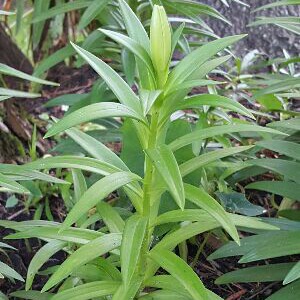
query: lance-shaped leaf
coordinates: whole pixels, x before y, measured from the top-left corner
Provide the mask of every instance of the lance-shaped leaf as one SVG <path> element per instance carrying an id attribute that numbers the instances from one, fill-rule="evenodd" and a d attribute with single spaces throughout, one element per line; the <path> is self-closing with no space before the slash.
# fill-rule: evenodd
<path id="1" fill-rule="evenodd" d="M 267 282 L 282 281 L 289 272 L 294 265 L 295 267 L 295 263 L 281 263 L 279 264 L 271 264 L 260 266 L 251 267 L 233 271 L 225 274 L 218 278 L 215 283 L 218 284 L 239 283 L 258 282 Z"/>
<path id="2" fill-rule="evenodd" d="M 141 251 L 143 243 L 145 236 L 147 225 L 147 218 L 136 215 L 131 216 L 126 222 L 125 227 L 123 234 L 121 248 L 121 265 L 123 282 L 125 286 L 129 285 L 133 277 L 138 265 L 141 258 Z"/>
<path id="3" fill-rule="evenodd" d="M 125 25 L 127 31 L 129 36 L 137 42 L 146 49 L 147 52 L 150 53 L 150 43 L 149 38 L 146 32 L 144 27 L 135 14 L 124 0 L 119 0 L 119 5 L 121 12 Z"/>
<path id="4" fill-rule="evenodd" d="M 299 254 L 300 240 L 300 231 L 279 231 L 272 235 L 265 236 L 265 240 L 258 244 L 258 238 L 255 245 L 250 245 L 253 247 L 248 247 L 246 252 L 242 258 L 240 259 L 239 263 L 245 263 L 262 260 L 262 259 L 266 259 L 285 256 L 290 255 Z"/>
<path id="5" fill-rule="evenodd" d="M 258 146 L 266 148 L 280 153 L 293 158 L 300 160 L 300 144 L 294 142 L 279 140 L 268 140 L 264 141 L 261 141 L 255 144 Z"/>
<path id="6" fill-rule="evenodd" d="M 36 98 L 41 96 L 40 94 L 36 93 L 32 93 L 26 92 L 10 89 L 4 88 L 0 88 L 0 95 L 3 96 L 9 97 L 24 98 Z"/>
<path id="7" fill-rule="evenodd" d="M 207 300 L 207 293 L 205 288 L 203 284 L 197 275 L 189 265 L 175 254 L 167 250 L 160 249 L 159 251 L 154 251 L 152 250 L 149 254 L 150 258 L 152 259 L 168 272 L 181 283 L 188 292 L 191 295 L 192 299 L 199 300 Z"/>
<path id="8" fill-rule="evenodd" d="M 19 290 L 21 291 L 16 291 L 10 294 L 10 296 L 11 296 L 22 299 L 35 300 L 51 300 L 54 294 L 50 293 L 42 293 L 39 291 L 29 291 Z"/>
<path id="9" fill-rule="evenodd" d="M 109 204 L 103 201 L 97 205 L 97 210 L 101 217 L 102 217 L 103 221 L 106 225 L 111 233 L 119 233 L 123 232 L 125 224 L 124 220 L 121 217 L 115 209 Z"/>
<path id="10" fill-rule="evenodd" d="M 143 46 L 131 38 L 117 32 L 112 31 L 103 29 L 99 29 L 100 31 L 109 37 L 113 40 L 122 45 L 132 52 L 135 55 L 143 61 L 145 65 L 148 69 L 153 77 L 154 75 L 154 71 L 151 59 L 148 53 Z"/>
<path id="11" fill-rule="evenodd" d="M 241 146 L 237 147 L 225 148 L 224 149 L 212 151 L 193 158 L 180 165 L 179 167 L 182 177 L 183 177 L 204 166 L 211 162 L 215 161 L 219 159 L 245 151 L 250 149 L 254 146 Z"/>
<path id="12" fill-rule="evenodd" d="M 27 228 L 22 227 L 25 225 L 21 225 L 21 227 L 12 226 L 13 229 L 22 231 L 9 235 L 4 238 L 8 240 L 17 239 L 38 238 L 46 240 L 52 239 L 70 242 L 78 244 L 85 244 L 94 239 L 103 236 L 103 233 L 92 230 L 77 228 L 69 228 L 62 231 L 60 226 L 30 226 Z"/>
<path id="13" fill-rule="evenodd" d="M 34 256 L 30 263 L 29 267 L 28 268 L 26 282 L 26 290 L 29 290 L 32 285 L 32 283 L 36 274 L 43 265 L 56 253 L 61 250 L 68 245 L 67 242 L 58 240 L 53 240 L 48 243 L 38 250 L 38 251 Z"/>
<path id="14" fill-rule="evenodd" d="M 132 173 L 128 172 L 118 172 L 105 177 L 98 181 L 89 188 L 78 201 L 74 206 L 67 216 L 63 224 L 63 229 L 67 228 L 77 221 L 82 215 L 86 213 L 98 203 L 106 197 L 111 193 L 121 187 L 131 182 L 140 180 L 140 177 Z"/>
<path id="15" fill-rule="evenodd" d="M 64 279 L 71 274 L 77 268 L 93 260 L 98 257 L 103 255 L 110 251 L 119 247 L 121 243 L 121 234 L 107 234 L 103 236 L 93 240 L 87 244 L 81 247 L 68 257 L 53 274 L 42 289 L 42 293 L 48 290 Z"/>
<path id="16" fill-rule="evenodd" d="M 285 278 L 283 284 L 288 284 L 300 278 L 300 262 L 298 261 L 288 273 Z"/>
<path id="17" fill-rule="evenodd" d="M 95 158 L 113 165 L 121 170 L 128 171 L 129 171 L 129 169 L 126 165 L 120 158 L 120 157 L 102 143 L 96 139 L 89 135 L 75 128 L 71 128 L 66 131 L 66 134 L 69 136 L 78 144 L 92 156 Z"/>
<path id="18" fill-rule="evenodd" d="M 86 60 L 90 65 L 104 80 L 122 104 L 123 104 L 135 112 L 136 115 L 142 116 L 142 108 L 139 99 L 132 90 L 120 76 L 113 69 L 100 59 L 94 55 L 80 47 L 74 44 L 72 44 L 74 48 L 80 56 Z"/>
<path id="19" fill-rule="evenodd" d="M 233 36 L 215 40 L 215 41 L 208 43 L 201 47 L 195 50 L 183 59 L 174 69 L 171 73 L 167 82 L 166 91 L 183 82 L 200 67 L 203 63 L 216 54 L 220 51 L 237 41 L 246 36 L 244 35 L 236 35 L 238 36 Z"/>
<path id="20" fill-rule="evenodd" d="M 173 151 L 177 150 L 196 141 L 209 138 L 220 135 L 228 134 L 238 132 L 258 132 L 258 133 L 262 132 L 274 134 L 287 135 L 277 130 L 270 130 L 271 128 L 264 127 L 260 126 L 244 124 L 233 124 L 231 125 L 227 125 L 217 126 L 196 130 L 191 133 L 185 135 L 175 140 L 169 144 L 170 149 Z"/>
<path id="21" fill-rule="evenodd" d="M 242 105 L 236 101 L 232 100 L 229 98 L 223 96 L 210 94 L 205 94 L 201 95 L 197 95 L 192 97 L 190 97 L 181 102 L 177 108 L 177 109 L 181 109 L 198 108 L 204 106 L 202 105 L 206 105 L 214 107 L 222 107 L 239 113 L 249 117 L 250 118 L 255 119 L 255 118 L 251 112 Z"/>
<path id="22" fill-rule="evenodd" d="M 55 157 L 49 157 L 41 159 L 34 161 L 22 166 L 24 171 L 39 170 L 49 169 L 56 168 L 70 168 L 79 169 L 99 174 L 105 176 L 122 170 L 113 165 L 97 159 L 85 157 L 71 156 L 57 156 Z"/>
<path id="23" fill-rule="evenodd" d="M 39 15 L 35 17 L 32 21 L 32 23 L 36 23 L 50 18 L 55 17 L 60 14 L 66 13 L 72 11 L 84 8 L 89 6 L 93 1 L 81 0 L 77 0 L 75 1 L 64 3 L 63 1 L 62 3 L 55 6 L 50 9 L 45 11 Z"/>
<path id="24" fill-rule="evenodd" d="M 57 83 L 41 79 L 30 75 L 15 69 L 4 64 L 0 63 L 0 73 L 11 76 L 17 77 L 25 80 L 29 80 L 29 81 L 47 85 L 51 85 L 60 86 Z"/>
<path id="25" fill-rule="evenodd" d="M 21 275 L 14 270 L 14 269 L 0 261 L 0 274 L 4 275 L 2 276 L 13 278 L 23 282 L 24 280 Z"/>
<path id="26" fill-rule="evenodd" d="M 199 207 L 205 210 L 217 220 L 230 235 L 238 244 L 239 242 L 239 236 L 236 228 L 234 224 L 221 205 L 213 198 L 202 189 L 191 185 L 185 184 L 184 189 L 185 187 L 185 194 L 187 199 L 195 204 Z"/>
<path id="27" fill-rule="evenodd" d="M 258 182 L 251 183 L 244 188 L 249 189 L 254 189 L 279 195 L 295 200 L 300 201 L 300 187 L 298 183 L 287 181 L 256 181 Z"/>
<path id="28" fill-rule="evenodd" d="M 70 128 L 82 123 L 91 121 L 99 118 L 116 117 L 127 117 L 139 120 L 139 121 L 146 122 L 142 114 L 141 115 L 137 113 L 132 109 L 124 105 L 116 103 L 110 102 L 103 102 L 89 105 L 77 110 L 73 113 L 69 114 L 62 119 L 56 123 L 50 128 L 45 136 L 45 138 L 49 137 L 64 131 Z"/>
<path id="29" fill-rule="evenodd" d="M 162 214 L 157 217 L 155 221 L 155 225 L 159 225 L 167 223 L 188 221 L 193 222 L 211 222 L 214 218 L 217 226 L 222 224 L 216 220 L 213 216 L 203 209 L 185 209 L 184 211 L 178 210 L 173 210 Z M 243 227 L 244 230 L 248 229 L 252 229 L 269 230 L 279 230 L 279 228 L 269 224 L 265 223 L 257 218 L 249 217 L 230 213 L 226 213 L 227 216 L 235 226 L 239 227 Z"/>
<path id="30" fill-rule="evenodd" d="M 146 149 L 147 156 L 148 155 L 168 188 L 169 191 L 180 208 L 183 210 L 185 203 L 185 199 L 183 183 L 179 168 L 175 156 L 167 145 L 162 145 L 155 149 Z"/>
<path id="31" fill-rule="evenodd" d="M 4 187 L 9 190 L 16 193 L 25 194 L 30 194 L 30 191 L 18 183 L 12 180 L 6 176 L 0 173 L 0 186 Z"/>
<path id="32" fill-rule="evenodd" d="M 254 10 L 253 12 L 257 12 L 262 10 L 265 9 L 273 8 L 275 7 L 289 5 L 296 5 L 300 4 L 300 0 L 283 0 L 281 1 L 272 1 L 272 3 L 264 5 Z"/>
<path id="33" fill-rule="evenodd" d="M 252 165 L 259 166 L 273 171 L 282 175 L 288 180 L 292 180 L 298 183 L 300 183 L 300 176 L 299 178 L 300 172 L 300 163 L 293 161 L 286 160 L 282 159 L 271 159 L 267 158 L 263 159 L 256 159 L 248 161 L 246 162 Z"/>
<path id="34" fill-rule="evenodd" d="M 85 27 L 90 24 L 91 21 L 97 17 L 108 4 L 111 1 L 109 0 L 103 0 L 101 1 L 92 1 L 92 2 L 89 6 L 84 12 L 80 19 L 80 21 L 78 25 L 78 30 L 82 30 Z"/>
<path id="35" fill-rule="evenodd" d="M 79 300 L 97 299 L 101 298 L 102 300 L 102 297 L 111 295 L 116 291 L 120 284 L 120 282 L 116 281 L 95 281 L 97 282 L 93 282 L 87 283 L 59 292 L 50 299 L 53 300 L 70 300 L 68 299 Z"/>

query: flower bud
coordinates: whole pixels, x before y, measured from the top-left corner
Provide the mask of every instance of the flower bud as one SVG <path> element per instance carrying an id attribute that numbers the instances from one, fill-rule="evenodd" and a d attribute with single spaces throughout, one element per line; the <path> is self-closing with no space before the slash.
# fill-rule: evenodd
<path id="1" fill-rule="evenodd" d="M 164 9 L 162 6 L 155 5 L 153 10 L 150 29 L 151 58 L 155 69 L 158 81 L 158 86 L 159 88 L 163 87 L 168 77 L 169 65 L 171 57 L 171 32 L 170 25 L 168 21 L 168 18 Z"/>

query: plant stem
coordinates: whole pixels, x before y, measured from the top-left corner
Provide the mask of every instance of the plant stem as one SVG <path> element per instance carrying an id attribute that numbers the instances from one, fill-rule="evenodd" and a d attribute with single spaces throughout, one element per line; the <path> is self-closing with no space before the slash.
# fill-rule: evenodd
<path id="1" fill-rule="evenodd" d="M 143 215 L 145 216 L 149 216 L 150 214 L 151 198 L 151 188 L 153 177 L 153 166 L 151 161 L 149 157 L 147 155 L 145 158 L 145 169 L 144 188 L 143 211 Z M 157 140 L 157 133 L 159 114 L 157 110 L 155 110 L 152 115 L 152 118 L 150 126 L 150 131 L 148 143 L 148 149 L 150 149 L 155 148 Z"/>

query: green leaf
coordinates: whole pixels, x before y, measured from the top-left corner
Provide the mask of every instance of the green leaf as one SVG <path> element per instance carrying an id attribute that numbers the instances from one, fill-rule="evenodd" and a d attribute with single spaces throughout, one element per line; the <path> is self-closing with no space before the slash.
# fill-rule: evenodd
<path id="1" fill-rule="evenodd" d="M 66 229 L 62 231 L 60 226 L 55 226 L 45 227 L 47 226 L 40 227 L 36 226 L 32 226 L 27 229 L 26 227 L 24 228 L 21 227 L 21 232 L 16 233 L 5 237 L 5 239 L 9 240 L 16 239 L 37 238 L 46 239 L 44 240 L 52 239 L 57 240 L 66 241 L 78 244 L 85 244 L 92 240 L 97 238 L 103 236 L 103 233 L 91 230 L 78 228 L 72 228 Z M 14 226 L 12 228 L 18 231 L 18 227 Z"/>
<path id="2" fill-rule="evenodd" d="M 137 299 L 146 300 L 166 300 L 170 299 L 175 300 L 191 300 L 192 298 L 185 295 L 181 295 L 176 292 L 168 290 L 159 290 L 150 293 L 139 298 Z"/>
<path id="3" fill-rule="evenodd" d="M 1 88 L 0 86 L 0 95 L 3 96 L 11 97 L 24 98 L 36 98 L 42 96 L 39 94 L 35 93 L 31 93 L 15 90 L 5 88 Z"/>
<path id="4" fill-rule="evenodd" d="M 97 205 L 97 204 L 111 193 L 117 189 L 131 182 L 140 180 L 140 177 L 132 173 L 128 172 L 118 172 L 113 174 L 112 174 L 105 177 L 93 184 L 83 195 L 74 206 L 67 216 L 63 224 L 63 229 L 67 228 L 77 221 L 80 217 L 86 213 L 92 208 Z"/>
<path id="5" fill-rule="evenodd" d="M 102 143 L 96 139 L 89 135 L 75 128 L 71 128 L 66 131 L 66 134 L 69 136 L 78 144 L 92 156 L 100 160 L 108 163 L 120 169 L 120 170 L 129 171 L 129 169 L 123 161 L 111 150 Z"/>
<path id="6" fill-rule="evenodd" d="M 269 140 L 265 141 L 261 141 L 255 144 L 258 146 L 272 150 L 293 158 L 300 160 L 300 144 L 295 143 L 293 142 L 278 140 Z"/>
<path id="7" fill-rule="evenodd" d="M 271 85 L 265 88 L 261 89 L 252 96 L 255 98 L 257 98 L 263 95 L 268 94 L 272 94 L 288 90 L 294 88 L 300 87 L 300 79 L 298 78 L 290 78 L 292 79 L 283 80 L 274 84 Z"/>
<path id="8" fill-rule="evenodd" d="M 146 232 L 147 224 L 147 218 L 136 215 L 131 216 L 126 222 L 125 227 L 123 234 L 121 248 L 121 258 L 120 256 L 123 282 L 125 286 L 128 286 L 131 282 L 138 265 L 141 258 L 141 251 Z"/>
<path id="9" fill-rule="evenodd" d="M 49 81 L 38 78 L 27 74 L 23 72 L 17 70 L 4 64 L 0 63 L 0 73 L 7 75 L 16 77 L 33 82 L 39 83 L 41 84 L 50 85 L 59 86 L 59 84 Z"/>
<path id="10" fill-rule="evenodd" d="M 191 298 L 186 290 L 182 284 L 172 276 L 170 275 L 159 275 L 153 277 L 149 279 L 145 282 L 145 285 L 148 286 L 158 289 L 162 289 L 164 292 L 168 291 L 172 292 L 174 297 L 171 298 L 173 299 L 178 299 L 175 297 L 177 296 L 182 298 L 177 298 L 179 299 L 183 299 L 190 300 Z M 164 299 L 168 300 L 170 298 L 167 298 L 168 294 L 164 293 L 159 293 L 157 294 L 158 291 L 153 292 L 155 293 L 151 293 L 145 296 L 140 298 L 141 299 L 151 299 L 150 296 L 153 297 L 159 297 L 156 299 Z M 222 300 L 221 298 L 212 292 L 207 289 L 206 292 L 207 292 L 208 300 Z"/>
<path id="11" fill-rule="evenodd" d="M 116 210 L 109 204 L 103 201 L 97 205 L 97 209 L 98 213 L 102 216 L 103 221 L 106 225 L 111 233 L 122 233 L 124 229 L 125 223 Z"/>
<path id="12" fill-rule="evenodd" d="M 42 293 L 50 289 L 71 274 L 77 268 L 93 260 L 98 257 L 103 255 L 110 251 L 119 247 L 121 243 L 121 234 L 107 234 L 103 236 L 95 239 L 91 241 L 85 245 L 81 247 L 68 257 L 60 266 L 50 278 L 45 285 L 42 290 Z"/>
<path id="13" fill-rule="evenodd" d="M 140 89 L 140 97 L 142 101 L 143 109 L 145 117 L 146 116 L 154 104 L 157 99 L 158 99 L 162 92 L 161 90 L 155 90 L 153 91 Z"/>
<path id="14" fill-rule="evenodd" d="M 134 278 L 136 279 L 132 281 L 129 286 L 124 285 L 126 284 L 121 284 L 119 288 L 114 295 L 113 294 L 112 300 L 121 300 L 134 299 L 134 298 L 138 292 L 138 291 L 140 288 L 142 283 L 141 280 L 137 280 L 137 278 Z"/>
<path id="15" fill-rule="evenodd" d="M 190 296 L 181 283 L 172 276 L 170 275 L 157 275 L 145 281 L 145 286 L 150 287 L 157 289 L 168 290 L 174 292 L 175 292 L 182 297 L 187 297 L 184 299 L 191 299 Z"/>
<path id="16" fill-rule="evenodd" d="M 138 97 L 134 93 L 132 90 L 120 76 L 109 66 L 100 59 L 89 52 L 72 43 L 72 45 L 79 55 L 86 60 L 95 71 L 102 77 L 113 92 L 122 104 L 126 105 L 128 110 L 130 109 L 137 115 L 142 116 L 142 109 L 141 104 Z"/>
<path id="17" fill-rule="evenodd" d="M 84 8 L 89 6 L 93 1 L 81 0 L 77 0 L 72 2 L 62 3 L 57 5 L 35 17 L 32 21 L 32 23 L 34 23 L 46 20 L 50 18 L 56 17 L 57 15 L 61 14 L 80 9 Z"/>
<path id="18" fill-rule="evenodd" d="M 70 289 L 64 290 L 61 292 L 59 292 L 50 299 L 53 300 L 67 300 L 71 299 L 78 300 L 99 299 L 100 296 L 102 300 L 102 297 L 111 295 L 116 291 L 120 284 L 120 282 L 114 281 L 95 281 L 97 282 L 92 282 L 80 285 Z"/>
<path id="19" fill-rule="evenodd" d="M 41 21 L 34 24 L 32 24 L 32 44 L 34 51 L 37 48 L 40 42 L 44 28 L 45 24 L 45 21 Z M 49 9 L 50 1 L 51 0 L 35 0 L 34 5 L 33 14 L 32 18 L 34 18 Z"/>
<path id="20" fill-rule="evenodd" d="M 50 128 L 45 136 L 47 138 L 64 131 L 74 126 L 82 123 L 91 121 L 99 118 L 116 117 L 127 117 L 136 119 L 145 122 L 145 120 L 142 115 L 137 114 L 134 110 L 121 104 L 110 102 L 103 102 L 89 105 L 77 110 L 74 112 L 66 116 L 57 123 Z"/>
<path id="21" fill-rule="evenodd" d="M 0 261 L 0 273 L 5 276 L 8 277 L 10 277 L 18 280 L 24 282 L 24 280 L 20 274 L 18 273 L 12 268 Z"/>
<path id="22" fill-rule="evenodd" d="M 25 169 L 24 166 L 19 165 L 7 164 L 0 164 L 0 172 L 2 172 L 6 175 L 10 175 L 12 176 L 14 175 L 23 177 L 34 180 L 34 179 L 38 179 L 43 181 L 61 184 L 69 184 L 69 183 L 65 181 L 41 172 L 29 170 Z"/>
<path id="23" fill-rule="evenodd" d="M 78 30 L 82 30 L 87 26 L 100 14 L 110 1 L 111 0 L 103 0 L 101 1 L 92 1 L 91 3 L 82 15 L 80 19 L 80 21 L 78 25 Z"/>
<path id="24" fill-rule="evenodd" d="M 259 190 L 270 193 L 275 194 L 295 200 L 300 201 L 300 187 L 298 183 L 291 182 L 285 181 L 259 181 L 250 184 L 245 187 L 247 189 L 252 189 Z"/>
<path id="25" fill-rule="evenodd" d="M 81 170 L 75 169 L 73 169 L 72 172 L 73 186 L 74 184 L 74 191 L 75 201 L 78 201 L 87 189 L 87 186 L 85 178 Z"/>
<path id="26" fill-rule="evenodd" d="M 71 45 L 68 45 L 56 51 L 52 54 L 40 62 L 39 62 L 34 71 L 34 75 L 37 76 L 41 76 L 41 75 L 52 67 L 56 65 L 60 62 L 65 60 L 67 58 L 76 53 L 74 49 Z M 44 1 L 46 0 L 41 0 Z"/>
<path id="27" fill-rule="evenodd" d="M 132 52 L 136 56 L 141 59 L 151 74 L 154 81 L 154 71 L 151 59 L 148 53 L 145 48 L 136 41 L 124 35 L 117 32 L 112 31 L 103 29 L 99 29 L 99 30 L 113 40 L 122 45 Z"/>
<path id="28" fill-rule="evenodd" d="M 202 233 L 219 227 L 219 225 L 214 218 L 208 218 L 204 223 L 202 219 L 200 222 L 198 222 L 185 225 L 167 235 L 149 252 L 156 251 L 159 253 L 163 249 L 172 250 L 179 244 L 184 241 L 190 238 Z M 154 261 L 151 264 L 151 260 L 148 265 L 148 269 L 147 269 L 145 278 L 153 277 L 159 267 Z M 235 242 L 233 243 L 238 245 Z"/>
<path id="29" fill-rule="evenodd" d="M 70 168 L 79 169 L 95 173 L 106 176 L 116 172 L 122 171 L 114 166 L 110 164 L 97 159 L 90 158 L 86 157 L 72 156 L 57 156 L 55 157 L 49 157 L 41 159 L 34 161 L 22 166 L 24 172 L 34 170 L 40 170 L 56 168 Z"/>
<path id="30" fill-rule="evenodd" d="M 174 69 L 171 73 L 167 82 L 166 87 L 166 93 L 170 89 L 179 84 L 183 82 L 193 73 L 206 61 L 220 51 L 237 41 L 246 36 L 244 35 L 236 35 L 238 36 L 233 36 L 215 40 L 215 41 L 208 43 L 201 47 L 195 50 L 183 59 Z"/>
<path id="31" fill-rule="evenodd" d="M 240 259 L 239 263 L 244 263 L 266 259 L 270 258 L 286 256 L 288 255 L 299 254 L 300 240 L 300 231 L 294 231 L 288 232 L 280 231 L 273 235 L 268 235 L 262 243 L 248 249 L 247 253 Z"/>
<path id="32" fill-rule="evenodd" d="M 251 149 L 254 146 L 240 146 L 238 147 L 226 148 L 219 150 L 212 151 L 193 158 L 185 162 L 179 166 L 180 172 L 182 176 L 183 177 L 204 166 L 211 162 L 213 162 L 219 159 Z"/>
<path id="33" fill-rule="evenodd" d="M 52 293 L 42 293 L 39 291 L 16 291 L 10 294 L 11 296 L 23 299 L 34 300 L 48 300 L 52 299 L 53 295 Z"/>
<path id="34" fill-rule="evenodd" d="M 293 118 L 291 119 L 280 121 L 273 122 L 268 124 L 267 126 L 274 128 L 278 128 L 291 129 L 298 131 L 300 127 L 300 118 Z"/>
<path id="35" fill-rule="evenodd" d="M 292 180 L 298 183 L 300 183 L 299 173 L 300 167 L 300 163 L 295 162 L 282 159 L 274 159 L 267 158 L 263 159 L 258 159 L 247 161 L 247 163 L 252 165 L 259 166 L 280 174 L 283 175 L 286 180 Z"/>
<path id="36" fill-rule="evenodd" d="M 288 300 L 298 300 L 300 295 L 300 282 L 299 280 L 295 282 L 294 282 L 283 288 L 278 291 L 272 295 L 267 298 L 266 300 L 283 300 L 281 299 Z"/>
<path id="37" fill-rule="evenodd" d="M 289 272 L 286 276 L 283 283 L 285 285 L 290 283 L 300 278 L 300 262 L 298 261 Z"/>
<path id="38" fill-rule="evenodd" d="M 0 173 L 0 186 L 2 186 L 13 192 L 23 194 L 30 194 L 30 191 L 18 183 L 10 179 L 6 176 Z"/>
<path id="39" fill-rule="evenodd" d="M 275 7 L 289 5 L 296 5 L 300 4 L 300 0 L 284 0 L 282 1 L 273 1 L 272 3 L 268 4 L 265 5 L 258 8 L 253 11 L 253 12 L 257 12 L 262 10 L 265 9 L 273 8 Z"/>
<path id="40" fill-rule="evenodd" d="M 234 192 L 227 193 L 223 192 L 217 192 L 214 194 L 216 194 L 225 209 L 233 213 L 238 213 L 244 215 L 250 216 L 254 216 L 261 215 L 266 212 L 265 208 L 258 205 L 255 205 L 248 201 L 248 200 L 245 195 L 246 194 Z"/>
<path id="41" fill-rule="evenodd" d="M 196 141 L 220 135 L 228 134 L 236 132 L 264 132 L 273 134 L 277 134 L 286 135 L 279 131 L 270 128 L 253 125 L 243 124 L 234 124 L 228 125 L 217 126 L 196 130 L 177 139 L 168 145 L 173 152 L 179 149 Z"/>
<path id="42" fill-rule="evenodd" d="M 296 264 L 292 263 L 282 263 L 278 264 L 270 264 L 261 266 L 257 266 L 245 268 L 227 273 L 218 278 L 215 282 L 217 284 L 242 283 L 259 282 L 267 282 L 282 281 L 292 268 Z"/>
<path id="43" fill-rule="evenodd" d="M 29 290 L 31 287 L 35 276 L 41 267 L 56 253 L 61 250 L 68 245 L 68 243 L 63 241 L 57 240 L 53 240 L 48 243 L 38 250 L 38 251 L 34 256 L 30 263 L 29 267 L 28 268 L 26 282 L 26 290 Z"/>
<path id="44" fill-rule="evenodd" d="M 212 225 L 214 221 L 216 227 L 222 226 L 214 217 L 209 214 L 203 209 L 185 209 L 184 211 L 178 210 L 174 210 L 164 213 L 157 217 L 155 221 L 155 225 L 166 224 L 164 223 L 181 222 L 187 221 L 194 222 L 207 222 Z M 248 217 L 235 214 L 226 213 L 229 218 L 234 225 L 238 227 L 242 227 L 245 231 L 245 228 L 251 229 L 270 230 L 278 230 L 278 228 L 272 225 L 262 222 L 262 220 L 258 218 Z"/>
<path id="45" fill-rule="evenodd" d="M 159 251 L 152 250 L 149 254 L 150 258 L 160 265 L 181 283 L 188 292 L 191 295 L 192 299 L 199 300 L 204 299 L 202 300 L 207 300 L 207 295 L 206 290 L 203 284 L 199 278 L 189 265 L 175 254 L 169 251 L 160 249 Z"/>
<path id="46" fill-rule="evenodd" d="M 183 109 L 181 110 L 192 108 L 197 108 L 201 107 L 205 105 L 216 107 L 221 107 L 237 112 L 255 120 L 255 118 L 251 112 L 246 108 L 238 102 L 226 97 L 212 94 L 201 94 L 203 95 L 198 95 L 187 98 L 178 105 L 180 106 L 175 109 Z"/>
<path id="47" fill-rule="evenodd" d="M 150 43 L 149 38 L 146 32 L 144 27 L 135 14 L 124 0 L 118 0 L 119 4 L 119 5 L 125 26 L 129 36 L 138 43 L 145 48 L 148 53 L 150 53 Z"/>
<path id="48" fill-rule="evenodd" d="M 195 204 L 199 207 L 205 210 L 219 222 L 223 227 L 238 244 L 239 242 L 239 236 L 236 228 L 232 221 L 221 205 L 213 198 L 207 193 L 203 189 L 195 187 L 191 185 L 185 184 L 184 186 L 186 198 Z"/>
<path id="49" fill-rule="evenodd" d="M 206 86 L 211 85 L 215 85 L 222 84 L 222 82 L 218 81 L 209 80 L 203 79 L 196 79 L 194 80 L 190 80 L 186 81 L 179 85 L 174 87 L 169 93 L 171 93 L 175 92 L 179 90 L 192 89 L 192 88 Z"/>
<path id="50" fill-rule="evenodd" d="M 185 203 L 185 199 L 183 183 L 182 179 L 176 159 L 174 155 L 167 145 L 163 145 L 155 149 L 147 149 L 146 152 L 149 157 L 160 174 L 163 180 L 167 186 L 170 193 L 180 208 L 183 210 Z"/>

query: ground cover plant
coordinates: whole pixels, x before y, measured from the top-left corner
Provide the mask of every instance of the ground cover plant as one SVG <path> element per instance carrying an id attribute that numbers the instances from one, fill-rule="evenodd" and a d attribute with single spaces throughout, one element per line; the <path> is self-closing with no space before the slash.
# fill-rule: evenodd
<path id="1" fill-rule="evenodd" d="M 177 26 L 172 27 L 167 15 L 172 1 L 144 2 L 149 21 L 142 23 L 140 3 L 121 0 L 114 2 L 113 13 L 121 18 L 124 28 L 104 25 L 97 29 L 109 44 L 119 49 L 108 61 L 100 59 L 95 44 L 88 49 L 83 46 L 85 42 L 68 45 L 76 55 L 76 63 L 87 62 L 100 77 L 88 94 L 55 98 L 47 103 L 48 107 L 64 104 L 70 105 L 70 109 L 61 119 L 53 118 L 44 138 L 54 137 L 58 142 L 50 155 L 37 159 L 35 131 L 30 146 L 30 162 L 22 165 L 0 164 L 0 183 L 2 191 L 20 194 L 25 200 L 25 208 L 33 207 L 35 211 L 33 219 L 19 222 L 0 219 L 0 225 L 6 229 L 5 243 L 24 239 L 29 250 L 31 241 L 38 239 L 39 246 L 28 266 L 25 283 L 8 297 L 19 299 L 170 299 L 223 299 L 203 283 L 195 266 L 205 247 L 213 241 L 225 245 L 207 257 L 210 261 L 231 256 L 242 256 L 241 263 L 263 260 L 265 264 L 231 272 L 217 279 L 216 284 L 283 281 L 287 286 L 267 299 L 299 299 L 299 264 L 293 255 L 299 254 L 299 217 L 297 209 L 299 198 L 299 117 L 288 102 L 298 96 L 298 79 L 294 58 L 267 62 L 260 66 L 283 64 L 279 72 L 289 72 L 284 78 L 278 74 L 259 74 L 242 76 L 247 62 L 236 60 L 236 66 L 227 72 L 221 66 L 230 66 L 230 47 L 246 35 L 231 36 L 208 41 L 185 43 L 183 37 L 188 27 L 178 17 Z M 54 221 L 49 203 L 53 194 L 58 195 L 64 201 L 65 215 L 61 222 Z M 3 65 L 1 70 L 4 75 L 12 75 L 42 84 L 54 84 Z M 270 202 L 269 211 L 262 202 L 250 203 L 246 197 L 251 190 L 261 191 Z M 1 263 L 0 273 L 12 281 L 23 281 L 23 277 L 6 264 Z M 64 258 L 60 264 L 47 265 L 51 258 L 62 253 Z M 265 126 L 260 126 L 260 118 L 278 119 Z M 286 261 L 273 264 L 265 260 L 284 256 Z M 195 11 L 182 10 L 187 17 L 196 18 Z M 252 106 L 257 100 L 266 110 L 255 110 Z M 188 3 L 199 10 L 199 6 L 189 1 L 178 1 L 180 7 Z M 90 1 L 84 15 L 99 2 Z M 236 293 L 232 299 L 243 299 L 243 294 Z M 243 106 L 233 96 L 242 95 Z M 1 247 L 10 251 L 16 250 L 3 243 Z M 60 6 L 71 10 L 70 2 Z M 258 217 L 266 213 L 273 217 Z M 190 246 L 197 247 L 194 254 Z M 196 89 L 207 87 L 199 93 Z M 118 149 L 115 142 L 122 143 Z M 42 276 L 41 284 L 36 281 Z"/>

